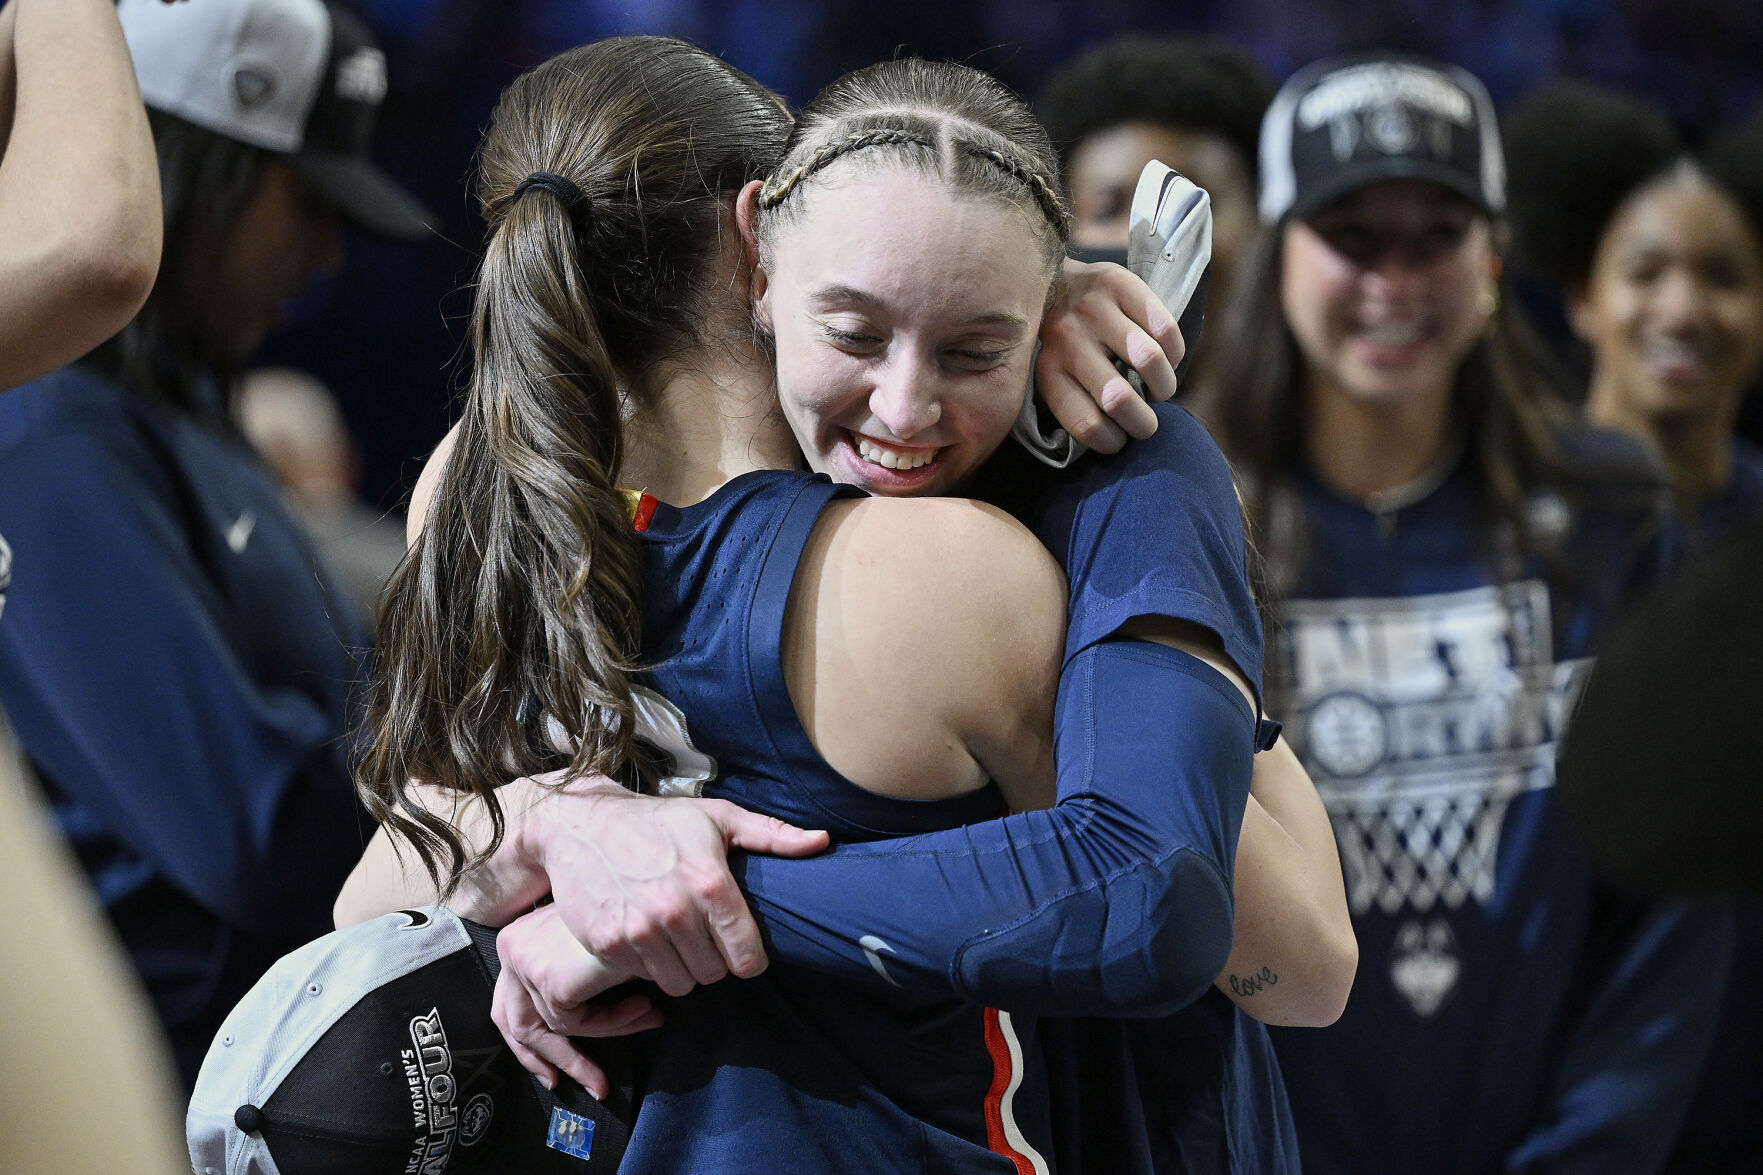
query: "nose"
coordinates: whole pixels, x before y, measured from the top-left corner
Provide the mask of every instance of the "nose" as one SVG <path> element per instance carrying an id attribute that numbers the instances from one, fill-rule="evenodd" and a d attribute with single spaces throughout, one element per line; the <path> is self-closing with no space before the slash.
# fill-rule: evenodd
<path id="1" fill-rule="evenodd" d="M 1427 265 L 1402 248 L 1384 248 L 1374 262 L 1364 269 L 1364 278 L 1367 291 L 1393 301 L 1399 301 L 1413 296 L 1424 282 Z"/>
<path id="2" fill-rule="evenodd" d="M 1702 282 L 1693 275 L 1674 267 L 1657 282 L 1654 290 L 1653 309 L 1664 328 L 1686 334 L 1698 328 L 1704 320 L 1708 308 L 1707 293 Z"/>
<path id="3" fill-rule="evenodd" d="M 936 365 L 904 349 L 896 352 L 878 370 L 869 401 L 871 414 L 899 440 L 908 441 L 937 423 L 942 411 L 940 378 Z"/>

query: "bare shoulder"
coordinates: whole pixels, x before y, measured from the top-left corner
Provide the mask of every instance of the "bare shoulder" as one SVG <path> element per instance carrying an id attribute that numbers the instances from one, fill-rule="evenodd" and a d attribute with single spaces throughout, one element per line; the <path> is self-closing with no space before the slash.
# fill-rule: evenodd
<path id="1" fill-rule="evenodd" d="M 1004 783 L 1035 778 L 1043 755 L 1028 733 L 1048 728 L 1065 628 L 1065 581 L 1055 561 L 1027 529 L 995 508 L 962 499 L 864 499 L 834 502 L 817 524 L 798 569 L 784 631 L 786 675 L 793 700 L 813 743 L 837 770 L 869 790 L 924 799 L 969 790 L 992 778 Z"/>
<path id="2" fill-rule="evenodd" d="M 958 498 L 891 499 L 871 497 L 843 504 L 825 520 L 827 550 L 854 585 L 865 585 L 892 612 L 922 611 L 926 621 L 956 632 L 976 621 L 993 630 L 1017 617 L 1044 632 L 1051 616 L 1062 629 L 1066 587 L 1063 574 L 1053 557 L 1026 527 L 1002 510 L 981 502 Z"/>
<path id="3" fill-rule="evenodd" d="M 413 544 L 422 531 L 439 482 L 457 439 L 459 425 L 455 424 L 446 434 L 427 460 L 414 487 L 407 515 L 407 544 Z"/>

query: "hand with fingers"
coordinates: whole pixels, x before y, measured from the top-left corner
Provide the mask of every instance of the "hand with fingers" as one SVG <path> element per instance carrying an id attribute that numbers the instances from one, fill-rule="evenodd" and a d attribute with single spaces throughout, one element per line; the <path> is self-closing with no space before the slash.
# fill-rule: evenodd
<path id="1" fill-rule="evenodd" d="M 554 904 L 545 905 L 515 920 L 497 935 L 497 949 L 501 964 L 492 1004 L 492 1017 L 520 1063 L 550 1089 L 556 1088 L 559 1070 L 569 1075 L 595 1096 L 604 1100 L 610 1089 L 609 1077 L 572 1038 L 628 1035 L 660 1026 L 663 1016 L 648 997 L 638 993 L 603 1005 L 587 1002 L 630 978 L 583 948 L 564 923 Z"/>
<path id="2" fill-rule="evenodd" d="M 1117 264 L 1065 261 L 1059 299 L 1043 320 L 1035 375 L 1037 394 L 1060 425 L 1085 447 L 1105 454 L 1119 451 L 1129 437 L 1143 439 L 1156 431 L 1157 420 L 1148 403 L 1169 400 L 1177 391 L 1175 370 L 1186 350 L 1176 318 L 1142 279 Z M 1117 357 L 1138 373 L 1145 386 L 1143 397 L 1116 365 Z"/>
<path id="3" fill-rule="evenodd" d="M 609 784 L 602 786 L 571 784 L 536 803 L 524 817 L 526 849 L 549 880 L 558 918 L 587 950 L 626 977 L 648 979 L 674 997 L 727 976 L 752 977 L 768 965 L 758 929 L 726 862 L 729 849 L 789 856 L 808 856 L 826 849 L 827 833 L 806 831 L 721 800 L 645 797 Z"/>

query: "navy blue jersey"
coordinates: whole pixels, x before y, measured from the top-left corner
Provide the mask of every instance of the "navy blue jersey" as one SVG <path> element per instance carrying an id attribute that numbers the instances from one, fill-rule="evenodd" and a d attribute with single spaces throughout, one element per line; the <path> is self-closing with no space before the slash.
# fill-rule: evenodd
<path id="1" fill-rule="evenodd" d="M 1262 633 L 1256 603 L 1247 589 L 1246 551 L 1234 483 L 1210 436 L 1191 414 L 1176 405 L 1158 405 L 1159 429 L 1149 440 L 1132 442 L 1116 455 L 1091 454 L 1062 471 L 1048 471 L 1007 450 L 987 473 L 986 492 L 1036 531 L 1069 572 L 1072 596 L 1068 651 L 1102 637 L 1128 619 L 1155 614 L 1197 622 L 1215 633 L 1259 698 L 1262 686 Z M 1214 989 L 1188 1007 L 1166 1017 L 1129 1023 L 1092 1017 L 1043 1023 L 1061 1167 L 1083 1171 L 1283 1173 L 1299 1170 L 1292 1117 L 1267 1029 Z"/>
<path id="2" fill-rule="evenodd" d="M 629 1172 L 745 1172 L 758 1170 L 1044 1172 L 1048 1113 L 1032 1023 L 1018 1030 L 1011 1016 L 944 992 L 922 993 L 878 981 L 857 990 L 776 958 L 758 979 L 723 982 L 663 1003 L 668 1027 L 634 1042 L 640 1108 L 621 1170 Z M 682 510 L 657 504 L 645 527 L 644 644 L 649 686 L 683 712 L 693 749 L 678 758 L 701 768 L 676 773 L 672 791 L 689 775 L 714 774 L 701 791 L 795 823 L 829 829 L 839 842 L 894 837 L 986 819 L 1002 809 L 994 786 L 943 801 L 908 801 L 870 793 L 843 779 L 815 752 L 797 718 L 784 678 L 781 646 L 785 605 L 803 546 L 827 502 L 855 492 L 809 474 L 767 471 L 738 477 L 705 502 Z"/>
<path id="3" fill-rule="evenodd" d="M 240 441 L 75 368 L 0 396 L 0 531 L 10 545 L 12 582 L 0 614 L 0 697 L 22 748 L 37 768 L 56 818 L 85 868 L 168 1029 L 186 1079 L 191 1081 L 221 1018 L 276 957 L 329 929 L 331 902 L 366 840 L 341 744 L 363 639 L 347 599 L 332 588 L 270 479 Z"/>
<path id="4" fill-rule="evenodd" d="M 1336 831 L 1361 956 L 1356 985 L 1344 1015 L 1332 1028 L 1275 1030 L 1307 1172 L 1403 1171 L 1439 1173 L 1655 1171 L 1704 1062 L 1730 932 L 1723 919 L 1673 905 L 1640 902 L 1599 884 L 1557 809 L 1552 792 L 1556 743 L 1596 644 L 1619 605 L 1659 573 L 1658 513 L 1626 508 L 1588 488 L 1577 503 L 1549 493 L 1533 497 L 1532 526 L 1556 540 L 1552 559 L 1503 582 L 1477 540 L 1480 503 L 1467 461 L 1427 496 L 1378 515 L 1307 480 L 1301 485 L 1309 557 L 1289 599 L 1280 602 L 1269 655 L 1268 702 L 1320 790 Z"/>
<path id="5" fill-rule="evenodd" d="M 1164 616 L 1210 629 L 1259 700 L 1262 680 L 1262 632 L 1257 606 L 1250 590 L 1241 509 L 1230 469 L 1204 426 L 1179 404 L 1157 404 L 1158 432 L 1111 455 L 1089 454 L 1061 470 L 1049 469 L 1013 446 L 1000 451 L 976 481 L 975 494 L 1010 512 L 1038 536 L 1066 571 L 1071 591 L 1066 658 L 1115 632 L 1127 620 Z"/>
<path id="6" fill-rule="evenodd" d="M 1094 718 L 1073 665 L 1131 618 L 1166 616 L 1211 628 L 1258 695 L 1262 636 L 1247 581 L 1240 513 L 1230 473 L 1210 436 L 1184 409 L 1160 404 L 1158 433 L 1112 457 L 1092 456 L 1059 474 L 1004 454 L 983 479 L 987 495 L 1022 518 L 1060 560 L 1071 586 L 1068 675 L 1061 683 L 1059 715 L 1060 805 L 941 834 L 847 846 L 810 860 L 752 858 L 736 862 L 773 958 L 821 970 L 858 991 L 888 982 L 928 993 L 951 992 L 1025 1013 L 1152 1017 L 1128 1028 L 1092 1021 L 1059 1027 L 1053 1044 L 1058 1157 L 1068 1170 L 1187 1170 L 1187 1156 L 1230 1156 L 1234 1166 L 1196 1160 L 1194 1170 L 1294 1170 L 1289 1117 L 1265 1031 L 1225 1000 L 1207 995 L 1218 965 L 1196 967 L 1176 979 L 1171 961 L 1185 950 L 1202 958 L 1221 911 L 1227 951 L 1230 883 L 1255 718 L 1226 685 L 1241 713 L 1243 772 L 1234 779 L 1207 770 L 1204 745 L 1178 745 L 1164 775 L 1156 757 L 1187 716 L 1170 684 L 1187 685 L 1173 666 L 1155 666 L 1143 689 L 1108 693 L 1107 708 L 1140 714 L 1159 729 L 1145 744 L 1088 738 Z M 1198 865 L 1155 890 L 1167 900 L 1148 908 L 1137 868 L 1161 844 L 1182 841 Z M 1144 776 L 1141 791 L 1101 798 L 1075 767 L 1093 741 L 1115 765 Z M 1108 1096 L 1079 1076 L 1087 1068 L 1126 1077 Z M 1120 964 L 1147 942 L 1159 948 L 1143 974 Z"/>

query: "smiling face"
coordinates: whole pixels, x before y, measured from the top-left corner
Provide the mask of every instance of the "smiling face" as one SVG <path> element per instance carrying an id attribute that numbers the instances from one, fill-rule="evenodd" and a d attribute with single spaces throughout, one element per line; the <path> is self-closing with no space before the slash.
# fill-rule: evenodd
<path id="1" fill-rule="evenodd" d="M 1572 325 L 1593 349 L 1592 407 L 1603 419 L 1640 423 L 1692 416 L 1730 416 L 1763 358 L 1763 242 L 1736 201 L 1694 169 L 1678 169 L 1635 192 L 1619 209 L 1600 240 L 1585 290 L 1569 300 Z"/>
<path id="2" fill-rule="evenodd" d="M 1036 211 L 995 199 L 952 192 L 943 182 L 904 165 L 839 166 L 791 199 L 801 203 L 794 216 L 774 228 L 755 284 L 758 322 L 775 337 L 780 404 L 812 469 L 884 496 L 952 493 L 1005 439 L 1023 404 L 1036 338 L 1055 275 L 1047 262 Z"/>
<path id="3" fill-rule="evenodd" d="M 1498 266 L 1488 219 L 1473 204 L 1437 185 L 1418 180 L 1391 180 L 1370 184 L 1283 230 L 1281 299 L 1285 317 L 1303 355 L 1312 391 L 1344 395 L 1363 402 L 1393 404 L 1419 395 L 1447 402 L 1460 365 L 1487 326 L 1484 294 L 1492 291 Z"/>

